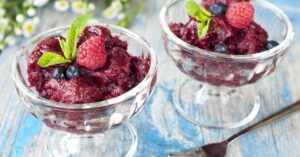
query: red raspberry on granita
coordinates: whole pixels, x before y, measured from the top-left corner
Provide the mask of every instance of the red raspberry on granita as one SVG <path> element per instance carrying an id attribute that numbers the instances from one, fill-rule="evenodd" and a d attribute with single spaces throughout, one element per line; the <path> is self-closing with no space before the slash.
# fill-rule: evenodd
<path id="1" fill-rule="evenodd" d="M 81 45 L 80 46 L 77 53 L 77 57 L 76 62 L 80 65 L 86 67 L 86 68 L 91 70 L 95 70 L 104 66 L 106 62 L 107 58 L 107 54 L 105 48 L 105 44 L 101 36 L 93 36 L 87 40 Z"/>
<path id="2" fill-rule="evenodd" d="M 255 10 L 251 3 L 247 2 L 236 2 L 238 3 L 233 3 L 229 5 L 229 7 L 226 12 L 226 16 L 227 20 L 231 26 L 236 27 L 234 28 L 242 29 L 246 28 L 253 20 Z"/>

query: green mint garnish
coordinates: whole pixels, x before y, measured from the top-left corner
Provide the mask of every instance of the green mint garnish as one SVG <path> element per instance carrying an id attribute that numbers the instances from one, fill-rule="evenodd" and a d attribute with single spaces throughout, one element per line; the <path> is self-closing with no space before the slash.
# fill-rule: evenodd
<path id="1" fill-rule="evenodd" d="M 199 25 L 197 27 L 198 34 L 199 38 L 203 38 L 206 34 L 209 28 L 209 26 L 212 16 L 210 12 L 206 10 L 203 6 L 199 5 L 198 3 L 193 0 L 189 0 L 186 4 L 186 7 L 188 11 L 190 16 L 196 19 L 199 23 Z"/>
<path id="2" fill-rule="evenodd" d="M 86 15 L 85 14 L 76 18 L 72 23 L 68 31 L 66 38 L 66 40 L 60 39 L 59 38 L 59 43 L 64 55 L 64 56 L 51 52 L 46 52 L 40 57 L 38 62 L 37 64 L 44 68 L 53 65 L 67 63 L 71 62 L 76 59 L 77 51 L 77 41 L 79 36 L 88 23 L 88 19 Z"/>
<path id="3" fill-rule="evenodd" d="M 197 30 L 199 38 L 203 38 L 206 34 L 209 29 L 209 26 L 211 19 L 210 19 L 204 23 L 200 23 L 197 27 Z"/>
<path id="4" fill-rule="evenodd" d="M 59 64 L 71 62 L 71 60 L 68 60 L 66 59 L 62 56 L 56 53 L 52 52 L 45 52 L 39 59 L 38 63 L 37 64 L 44 68 L 49 66 Z"/>

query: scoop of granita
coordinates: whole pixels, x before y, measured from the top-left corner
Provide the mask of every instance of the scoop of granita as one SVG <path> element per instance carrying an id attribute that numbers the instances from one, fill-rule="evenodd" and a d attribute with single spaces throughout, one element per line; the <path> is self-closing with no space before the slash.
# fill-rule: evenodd
<path id="1" fill-rule="evenodd" d="M 134 56 L 130 55 L 127 48 L 129 43 L 122 40 L 117 36 L 113 36 L 108 28 L 101 26 L 85 26 L 80 25 L 76 26 L 77 21 L 72 24 L 66 37 L 56 36 L 40 41 L 30 54 L 28 66 L 28 80 L 31 86 L 35 88 L 40 94 L 43 97 L 50 100 L 63 103 L 76 104 L 97 102 L 118 96 L 125 93 L 133 88 L 143 80 L 148 72 L 150 64 L 147 58 Z M 81 33 L 72 33 L 72 31 Z M 83 20 L 81 17 L 80 22 Z"/>
<path id="2" fill-rule="evenodd" d="M 41 93 L 43 96 L 51 100 L 60 102 L 65 103 L 77 104 L 80 103 L 87 103 L 95 101 L 100 101 L 102 98 L 102 89 L 98 86 L 92 83 L 87 81 L 84 77 L 77 77 L 79 78 L 75 78 L 68 81 L 57 79 L 53 79 L 53 78 L 48 81 L 45 82 L 43 91 Z"/>
<path id="3" fill-rule="evenodd" d="M 252 54 L 260 52 L 266 47 L 268 36 L 267 32 L 259 25 L 257 23 L 253 22 L 247 28 L 240 32 L 239 33 L 239 34 L 235 39 L 231 40 L 230 39 L 227 43 L 229 50 L 229 52 L 239 52 L 239 54 Z"/>
<path id="4" fill-rule="evenodd" d="M 125 49 L 127 49 L 128 43 L 125 41 L 120 40 L 118 36 L 113 37 L 110 32 L 109 29 L 102 26 L 87 26 L 83 31 L 79 37 L 78 42 L 78 47 L 84 42 L 88 39 L 93 36 L 98 36 L 102 37 L 105 43 L 106 50 L 108 50 L 112 48 L 113 47 L 121 47 Z"/>
<path id="5" fill-rule="evenodd" d="M 238 30 L 229 25 L 225 17 L 221 16 L 216 16 L 212 18 L 209 29 L 206 35 L 201 39 L 198 38 L 198 46 L 203 48 L 207 50 L 214 51 L 215 46 L 219 44 L 226 43 L 226 42 L 231 40 L 237 36 L 238 32 Z M 196 29 L 198 28 L 193 28 Z"/>
<path id="6" fill-rule="evenodd" d="M 56 37 L 53 37 L 46 39 L 42 41 L 36 46 L 32 52 L 29 57 L 28 70 L 27 69 L 28 75 L 28 79 L 31 86 L 35 86 L 37 91 L 42 92 L 43 88 L 44 81 L 46 81 L 45 79 L 50 77 L 52 68 L 50 68 L 44 69 L 37 64 L 38 60 L 43 54 L 43 53 L 47 51 L 51 51 L 55 52 L 59 54 L 62 54 L 62 51 L 59 45 L 59 43 L 58 39 L 63 38 L 59 36 Z"/>
<path id="7" fill-rule="evenodd" d="M 254 9 L 250 2 L 229 0 L 212 0 L 202 1 L 204 6 L 210 5 L 209 10 L 207 10 L 195 1 L 191 0 L 188 1 L 186 6 L 189 13 L 189 20 L 185 23 L 173 23 L 169 25 L 171 31 L 178 37 L 188 43 L 197 47 L 213 52 L 231 54 L 242 55 L 258 53 L 271 48 L 267 47 L 268 43 L 268 34 L 262 27 L 253 20 L 255 10 Z M 202 8 L 197 11 L 195 8 Z M 279 45 L 276 42 L 274 46 Z"/>

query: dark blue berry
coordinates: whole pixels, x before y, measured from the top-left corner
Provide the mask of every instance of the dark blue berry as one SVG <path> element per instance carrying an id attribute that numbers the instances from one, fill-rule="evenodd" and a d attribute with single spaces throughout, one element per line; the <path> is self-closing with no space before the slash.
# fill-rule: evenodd
<path id="1" fill-rule="evenodd" d="M 63 67 L 56 67 L 55 69 L 54 67 L 52 74 L 52 78 L 57 79 L 65 79 L 65 68 Z"/>
<path id="2" fill-rule="evenodd" d="M 226 53 L 228 50 L 227 46 L 224 44 L 217 44 L 219 45 L 215 45 L 214 50 L 214 52 L 222 53 Z"/>
<path id="3" fill-rule="evenodd" d="M 48 99 L 50 99 L 45 95 L 41 94 L 40 96 L 43 98 Z"/>
<path id="4" fill-rule="evenodd" d="M 266 51 L 268 50 L 264 47 L 263 47 L 260 52 Z"/>
<path id="5" fill-rule="evenodd" d="M 227 9 L 227 5 L 223 3 L 216 3 L 212 5 L 211 5 L 209 9 L 212 14 L 215 15 L 221 15 L 225 14 L 225 13 Z"/>
<path id="6" fill-rule="evenodd" d="M 272 40 L 273 41 L 268 41 L 266 45 L 266 49 L 269 50 L 279 45 L 280 44 L 276 41 Z"/>
<path id="7" fill-rule="evenodd" d="M 68 79 L 70 79 L 78 77 L 80 75 L 80 71 L 79 67 L 72 65 L 68 67 L 66 71 L 66 75 Z"/>

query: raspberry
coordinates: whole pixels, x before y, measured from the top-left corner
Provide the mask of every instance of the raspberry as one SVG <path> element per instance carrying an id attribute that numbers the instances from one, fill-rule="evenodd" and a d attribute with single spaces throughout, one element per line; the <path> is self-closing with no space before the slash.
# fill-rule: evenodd
<path id="1" fill-rule="evenodd" d="M 107 58 L 107 56 L 105 48 L 105 44 L 103 40 L 100 36 L 93 36 L 87 40 L 79 47 L 77 55 L 77 61 L 76 59 L 77 64 L 78 64 L 87 68 L 87 69 L 94 70 L 95 70 L 104 66 L 106 62 Z"/>
<path id="2" fill-rule="evenodd" d="M 229 24 L 236 28 L 241 29 L 243 29 L 247 27 L 253 20 L 254 13 L 255 11 L 253 6 L 248 2 L 237 2 L 239 3 L 234 3 L 230 4 L 228 10 L 227 8 L 226 17 Z"/>

